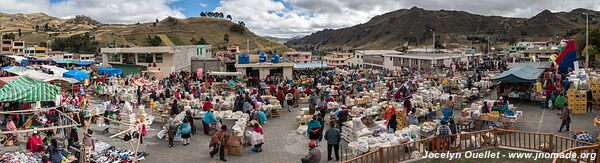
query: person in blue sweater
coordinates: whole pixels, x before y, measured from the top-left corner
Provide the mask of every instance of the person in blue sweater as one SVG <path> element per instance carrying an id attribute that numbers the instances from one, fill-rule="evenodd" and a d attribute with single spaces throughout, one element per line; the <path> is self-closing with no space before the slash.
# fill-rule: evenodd
<path id="1" fill-rule="evenodd" d="M 182 140 L 184 146 L 189 145 L 192 129 L 187 118 L 184 118 L 182 123 L 179 125 L 177 130 L 178 130 L 177 134 L 181 136 Z"/>
<path id="2" fill-rule="evenodd" d="M 205 135 L 209 135 L 210 125 L 213 123 L 217 123 L 218 121 L 214 115 L 213 112 L 215 111 L 211 109 L 204 115 L 202 120 L 203 122 L 203 130 Z"/>
<path id="3" fill-rule="evenodd" d="M 258 113 L 258 117 L 260 124 L 264 124 L 266 122 L 267 118 L 266 114 L 264 112 L 259 110 Z"/>
<path id="4" fill-rule="evenodd" d="M 314 114 L 311 121 L 309 121 L 307 131 L 307 135 L 308 135 L 310 140 L 318 140 L 320 137 L 319 133 L 320 133 L 319 129 L 322 127 L 321 123 L 317 120 L 317 116 L 319 115 Z"/>

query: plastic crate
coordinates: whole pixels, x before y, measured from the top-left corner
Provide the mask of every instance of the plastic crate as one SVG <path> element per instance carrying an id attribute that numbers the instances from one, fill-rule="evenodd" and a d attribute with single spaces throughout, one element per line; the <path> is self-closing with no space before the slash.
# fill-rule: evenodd
<path id="1" fill-rule="evenodd" d="M 572 113 L 575 114 L 582 114 L 587 113 L 586 107 L 581 107 L 581 106 L 579 107 L 575 107 L 569 108 Z"/>

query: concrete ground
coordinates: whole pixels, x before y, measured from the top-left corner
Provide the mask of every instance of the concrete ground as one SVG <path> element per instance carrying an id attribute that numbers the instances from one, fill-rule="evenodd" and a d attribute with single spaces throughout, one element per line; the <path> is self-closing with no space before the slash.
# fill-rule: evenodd
<path id="1" fill-rule="evenodd" d="M 299 109 L 295 109 L 290 113 L 284 110 L 281 117 L 277 117 L 268 120 L 268 124 L 264 126 L 265 137 L 266 143 L 264 144 L 262 153 L 254 153 L 250 151 L 251 147 L 245 147 L 242 156 L 226 156 L 227 162 L 271 162 L 275 163 L 292 162 L 298 162 L 308 151 L 308 140 L 305 136 L 299 135 L 295 132 L 298 126 L 295 120 L 295 116 L 299 114 Z M 208 144 L 211 137 L 201 134 L 201 125 L 199 120 L 194 122 L 199 130 L 197 135 L 192 136 L 191 145 L 187 146 L 182 146 L 180 142 L 176 142 L 175 148 L 168 148 L 166 140 L 158 140 L 155 135 L 162 124 L 158 121 L 152 126 L 148 136 L 145 137 L 144 144 L 139 147 L 150 154 L 144 162 L 221 162 L 216 158 L 210 158 Z M 541 107 L 532 105 L 526 102 L 513 102 L 519 111 L 523 111 L 524 115 L 516 124 L 516 129 L 520 130 L 545 133 L 553 133 L 571 138 L 575 131 L 579 130 L 588 131 L 594 138 L 600 133 L 600 129 L 593 125 L 592 119 L 600 114 L 600 112 L 596 110 L 590 113 L 578 115 L 572 115 L 571 131 L 567 132 L 557 132 L 561 122 L 555 110 L 541 109 Z M 126 147 L 124 142 L 116 139 L 106 139 L 111 134 L 97 134 L 100 139 L 118 146 Z M 322 162 L 326 162 L 326 143 L 321 142 L 319 148 L 322 153 Z"/>
<path id="2" fill-rule="evenodd" d="M 299 109 L 295 108 L 292 112 L 282 111 L 282 116 L 269 119 L 267 124 L 264 126 L 265 142 L 262 153 L 254 153 L 250 151 L 251 147 L 248 146 L 244 147 L 242 156 L 226 156 L 227 162 L 248 163 L 253 163 L 266 162 L 273 163 L 298 162 L 308 151 L 308 138 L 302 135 L 297 135 L 296 130 L 298 127 L 295 118 L 299 113 Z M 210 158 L 208 144 L 210 137 L 202 134 L 201 125 L 200 120 L 196 120 L 194 125 L 198 128 L 198 134 L 191 137 L 191 144 L 188 146 L 183 146 L 180 142 L 176 142 L 175 148 L 168 148 L 167 140 L 158 140 L 155 135 L 160 129 L 162 125 L 158 117 L 149 129 L 148 135 L 144 139 L 144 144 L 140 145 L 140 150 L 149 153 L 143 162 L 157 163 L 172 162 L 220 162 L 217 157 Z M 524 115 L 516 124 L 516 129 L 526 131 L 546 133 L 553 133 L 571 138 L 575 131 L 580 130 L 589 132 L 595 138 L 600 132 L 600 128 L 593 125 L 592 119 L 600 114 L 599 110 L 594 110 L 593 112 L 579 115 L 572 115 L 571 131 L 567 132 L 557 132 L 561 122 L 558 116 L 556 110 L 551 110 L 543 109 L 539 106 L 535 106 L 528 102 L 516 102 L 512 102 L 518 110 L 523 111 Z M 114 126 L 110 133 L 104 134 L 95 125 L 95 138 L 122 148 L 129 148 L 129 143 L 118 139 L 108 138 L 119 131 Z M 327 158 L 326 151 L 326 142 L 321 142 L 318 147 L 322 153 L 322 162 L 326 162 Z M 92 103 L 97 103 L 99 99 L 92 99 Z M 4 149 L 4 150 L 15 149 L 14 147 Z M 17 146 L 16 150 L 20 150 Z"/>

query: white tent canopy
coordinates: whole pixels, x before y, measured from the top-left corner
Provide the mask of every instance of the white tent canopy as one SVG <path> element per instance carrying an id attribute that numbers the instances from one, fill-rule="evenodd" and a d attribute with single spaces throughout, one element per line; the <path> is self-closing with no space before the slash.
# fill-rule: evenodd
<path id="1" fill-rule="evenodd" d="M 244 75 L 240 72 L 208 72 L 208 75 L 213 76 L 235 76 L 240 77 Z"/>
<path id="2" fill-rule="evenodd" d="M 63 73 L 69 71 L 67 70 L 66 69 L 55 66 L 47 65 L 41 65 L 41 67 L 48 69 L 54 73 L 54 75 L 61 77 L 63 76 Z"/>

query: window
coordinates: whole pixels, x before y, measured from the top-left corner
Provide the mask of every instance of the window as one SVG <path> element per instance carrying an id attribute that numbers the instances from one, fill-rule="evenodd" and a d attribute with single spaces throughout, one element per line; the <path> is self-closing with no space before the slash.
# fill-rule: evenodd
<path id="1" fill-rule="evenodd" d="M 143 54 L 137 54 L 138 59 L 138 63 L 153 63 L 153 55 L 151 54 L 145 54 L 141 53 Z"/>
<path id="2" fill-rule="evenodd" d="M 155 54 L 156 63 L 163 63 L 163 54 Z"/>
<path id="3" fill-rule="evenodd" d="M 118 54 L 109 54 L 109 62 L 120 62 L 121 60 L 121 56 Z M 70 56 L 65 56 L 65 58 L 70 58 Z"/>

